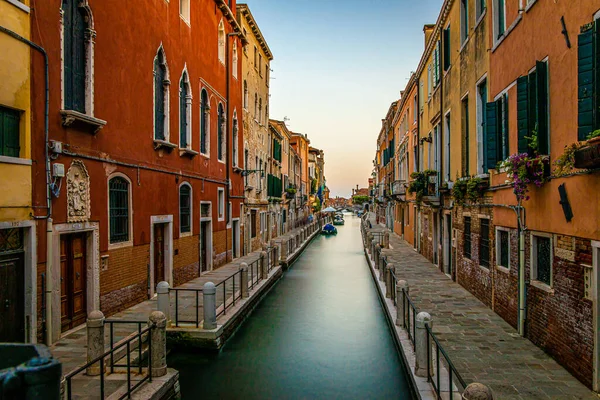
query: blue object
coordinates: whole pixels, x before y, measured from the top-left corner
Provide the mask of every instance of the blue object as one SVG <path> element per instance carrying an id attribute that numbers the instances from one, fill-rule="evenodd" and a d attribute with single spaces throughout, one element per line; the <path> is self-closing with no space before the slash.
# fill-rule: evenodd
<path id="1" fill-rule="evenodd" d="M 337 230 L 333 225 L 328 223 L 322 229 L 322 234 L 330 235 L 333 234 L 337 234 Z"/>

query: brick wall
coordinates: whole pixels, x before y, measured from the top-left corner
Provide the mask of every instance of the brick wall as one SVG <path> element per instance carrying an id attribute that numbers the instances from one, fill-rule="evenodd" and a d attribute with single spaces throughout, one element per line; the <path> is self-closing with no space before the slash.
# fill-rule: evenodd
<path id="1" fill-rule="evenodd" d="M 199 276 L 199 256 L 198 252 L 199 240 L 199 235 L 192 235 L 174 240 L 174 253 L 178 253 L 174 255 L 173 264 L 173 286 L 176 287 Z"/>

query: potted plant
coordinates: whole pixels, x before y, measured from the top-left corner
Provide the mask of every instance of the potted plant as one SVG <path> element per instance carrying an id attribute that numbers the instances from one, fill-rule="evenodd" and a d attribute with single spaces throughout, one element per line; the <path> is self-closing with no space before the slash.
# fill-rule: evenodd
<path id="1" fill-rule="evenodd" d="M 501 163 L 500 167 L 506 171 L 508 180 L 507 181 L 513 187 L 513 191 L 518 201 L 525 200 L 529 200 L 529 190 L 528 186 L 531 182 L 540 188 L 546 182 L 549 174 L 549 158 L 546 156 L 530 157 L 528 153 L 522 153 L 509 156 L 505 161 Z"/>
<path id="2" fill-rule="evenodd" d="M 452 190 L 452 196 L 455 202 L 460 205 L 464 204 L 466 197 L 467 193 L 467 189 L 468 179 L 462 178 L 457 178 L 454 184 Z"/>

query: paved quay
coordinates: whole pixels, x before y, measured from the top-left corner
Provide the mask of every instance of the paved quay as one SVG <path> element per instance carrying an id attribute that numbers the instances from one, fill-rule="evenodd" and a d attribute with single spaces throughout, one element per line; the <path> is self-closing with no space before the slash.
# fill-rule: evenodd
<path id="1" fill-rule="evenodd" d="M 408 281 L 410 297 L 419 312 L 426 311 L 432 316 L 433 331 L 466 383 L 479 382 L 492 388 L 496 399 L 598 399 L 598 395 L 587 388 L 542 350 L 527 339 L 520 337 L 514 328 L 482 303 L 469 292 L 444 274 L 435 266 L 394 233 L 389 233 L 390 249 L 384 249 L 383 254 L 387 257 L 388 263 L 393 263 L 398 279 Z M 369 215 L 372 228 L 367 228 L 367 232 L 390 232 L 382 225 L 376 224 L 374 214 Z"/>

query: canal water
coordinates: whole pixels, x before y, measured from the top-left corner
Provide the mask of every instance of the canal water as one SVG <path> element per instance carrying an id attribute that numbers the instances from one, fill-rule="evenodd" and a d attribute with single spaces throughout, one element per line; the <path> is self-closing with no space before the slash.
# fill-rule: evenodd
<path id="1" fill-rule="evenodd" d="M 168 366 L 179 370 L 182 399 L 216 398 L 221 399 L 313 399 L 317 398 L 362 399 L 411 399 L 405 369 L 397 353 L 363 252 L 359 226 L 360 218 L 345 215 L 346 224 L 338 227 L 338 236 L 318 236 L 261 302 L 220 352 L 211 354 L 173 353 L 169 355 Z"/>

